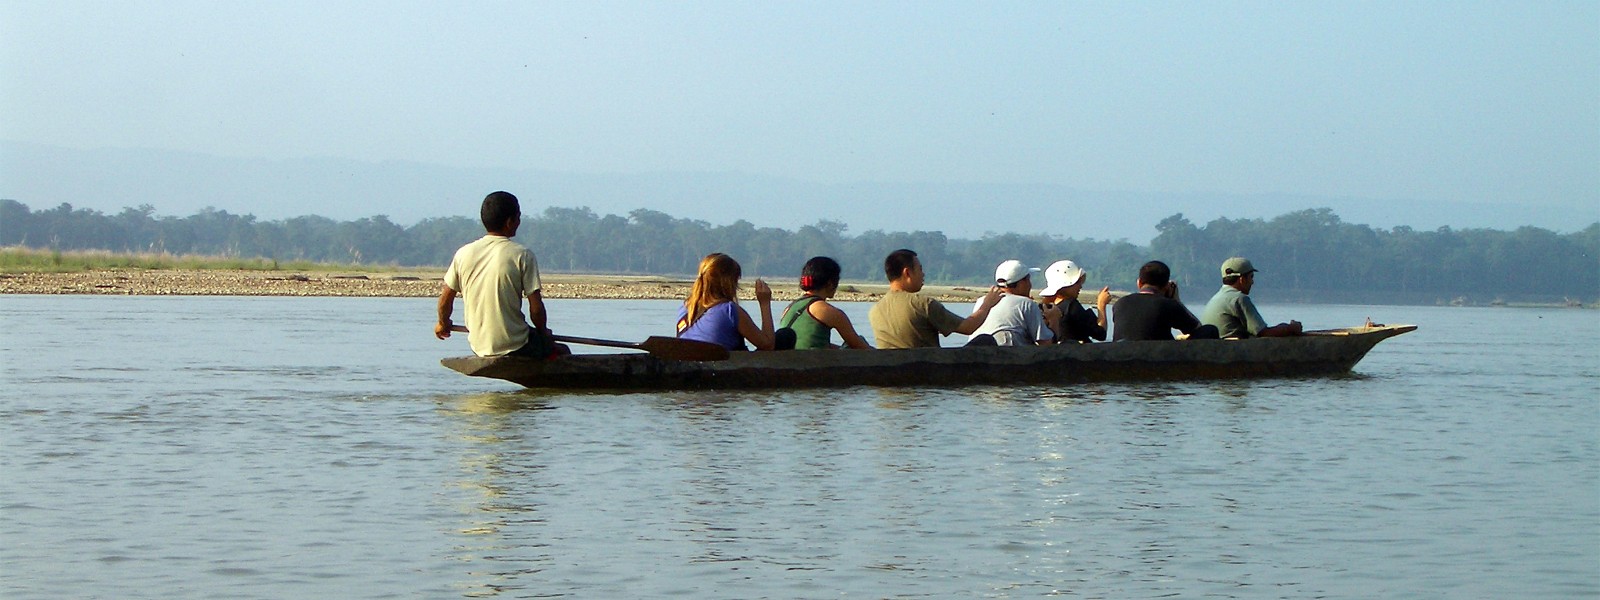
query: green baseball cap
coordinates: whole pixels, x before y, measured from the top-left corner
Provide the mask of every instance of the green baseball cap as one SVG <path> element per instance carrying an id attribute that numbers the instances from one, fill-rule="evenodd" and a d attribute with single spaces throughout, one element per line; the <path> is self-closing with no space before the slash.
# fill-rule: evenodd
<path id="1" fill-rule="evenodd" d="M 1243 275 L 1258 271 L 1248 259 L 1240 257 L 1233 257 L 1224 261 L 1221 267 L 1222 276 L 1226 277 L 1232 275 Z"/>

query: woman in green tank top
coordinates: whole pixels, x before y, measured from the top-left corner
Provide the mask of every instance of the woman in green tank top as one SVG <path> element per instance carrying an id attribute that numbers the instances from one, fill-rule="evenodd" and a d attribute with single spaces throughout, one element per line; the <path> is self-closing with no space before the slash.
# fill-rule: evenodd
<path id="1" fill-rule="evenodd" d="M 831 332 L 837 330 L 846 347 L 854 349 L 868 349 L 873 348 L 855 330 L 848 316 L 827 301 L 836 294 L 842 270 L 837 262 L 827 257 L 813 257 L 803 267 L 799 285 L 804 295 L 786 308 L 779 326 L 792 329 L 796 335 L 795 350 L 835 348 L 831 343 Z"/>

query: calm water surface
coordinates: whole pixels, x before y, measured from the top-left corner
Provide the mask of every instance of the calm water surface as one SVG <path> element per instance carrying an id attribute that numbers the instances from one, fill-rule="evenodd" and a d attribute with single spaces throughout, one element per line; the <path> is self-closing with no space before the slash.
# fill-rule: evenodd
<path id="1" fill-rule="evenodd" d="M 1267 317 L 1326 328 L 1374 320 L 1420 324 L 1421 330 L 1380 344 L 1350 377 L 1233 382 L 608 395 L 528 392 L 500 382 L 462 377 L 437 365 L 439 357 L 468 353 L 464 339 L 433 340 L 430 299 L 68 297 L 0 296 L 0 598 L 1015 598 L 1053 596 L 1092 598 L 1590 598 L 1600 596 L 1600 318 L 1597 311 L 1396 307 L 1266 306 Z M 665 333 L 676 311 L 672 302 L 552 301 L 553 326 L 572 334 L 631 339 Z M 864 324 L 864 304 L 847 310 Z"/>

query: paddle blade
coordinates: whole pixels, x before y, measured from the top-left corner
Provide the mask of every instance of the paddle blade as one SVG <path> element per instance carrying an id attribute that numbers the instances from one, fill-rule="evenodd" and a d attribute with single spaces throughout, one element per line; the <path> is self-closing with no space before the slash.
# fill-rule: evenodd
<path id="1" fill-rule="evenodd" d="M 727 360 L 730 355 L 728 349 L 720 345 L 707 342 L 660 336 L 652 336 L 637 346 L 659 358 L 671 360 L 700 361 L 718 361 Z"/>

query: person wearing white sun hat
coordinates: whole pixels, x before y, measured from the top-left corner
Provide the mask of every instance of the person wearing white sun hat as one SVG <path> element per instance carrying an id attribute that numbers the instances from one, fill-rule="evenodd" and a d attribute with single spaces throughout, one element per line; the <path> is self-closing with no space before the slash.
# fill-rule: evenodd
<path id="1" fill-rule="evenodd" d="M 1086 308 L 1078 300 L 1086 278 L 1084 270 L 1071 260 L 1061 260 L 1050 265 L 1044 270 L 1046 285 L 1041 289 L 1040 297 L 1046 309 L 1057 307 L 1061 317 L 1052 323 L 1058 341 L 1062 343 L 1072 342 L 1087 343 L 1094 341 L 1106 341 L 1107 306 L 1112 298 L 1108 286 L 1099 291 L 1096 300 L 1097 311 Z"/>

